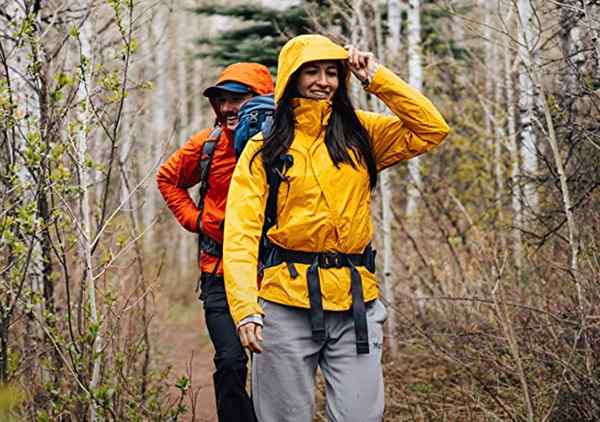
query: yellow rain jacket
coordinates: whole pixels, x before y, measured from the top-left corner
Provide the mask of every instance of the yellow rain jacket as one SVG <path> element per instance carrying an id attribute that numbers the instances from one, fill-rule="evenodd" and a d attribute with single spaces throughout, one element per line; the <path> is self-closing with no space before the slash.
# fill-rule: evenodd
<path id="1" fill-rule="evenodd" d="M 336 168 L 327 151 L 324 136 L 331 112 L 331 101 L 297 98 L 293 100 L 295 119 L 294 139 L 288 153 L 293 156 L 293 165 L 285 172 L 289 183 L 281 182 L 277 200 L 277 224 L 268 233 L 269 240 L 285 249 L 310 252 L 337 252 L 349 254 L 361 254 L 372 238 L 371 197 L 367 167 L 343 164 Z M 257 285 L 257 260 L 268 190 L 266 175 L 260 154 L 252 161 L 262 144 L 262 139 L 253 139 L 245 148 L 234 172 L 228 196 L 224 237 L 224 273 L 229 306 L 235 322 L 254 314 L 264 314 L 257 301 L 258 297 L 281 304 L 309 309 L 306 273 L 308 265 L 295 263 L 299 276 L 292 279 L 285 263 L 266 269 L 259 289 Z M 385 115 L 362 111 L 355 112 L 370 136 L 378 171 L 428 151 L 443 141 L 449 130 L 444 119 L 428 99 L 380 64 L 372 80 L 366 89 L 384 102 L 395 115 Z M 348 59 L 346 50 L 320 35 L 304 35 L 295 38 L 283 47 L 279 57 L 275 99 L 280 99 L 291 76 L 301 65 L 309 61 L 329 59 Z M 319 268 L 323 309 L 338 311 L 351 309 L 350 272 L 348 268 Z M 377 299 L 379 291 L 377 280 L 365 267 L 359 265 L 365 302 Z"/>

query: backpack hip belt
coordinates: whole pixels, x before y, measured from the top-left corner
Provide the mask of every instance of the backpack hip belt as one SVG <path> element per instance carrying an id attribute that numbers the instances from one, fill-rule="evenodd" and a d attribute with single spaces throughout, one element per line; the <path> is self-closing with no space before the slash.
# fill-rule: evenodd
<path id="1" fill-rule="evenodd" d="M 291 278 L 299 276 L 294 264 L 299 263 L 309 265 L 307 272 L 307 283 L 310 307 L 309 314 L 313 341 L 321 342 L 325 340 L 324 311 L 323 312 L 320 284 L 319 268 L 349 268 L 351 278 L 352 312 L 355 329 L 357 354 L 369 354 L 368 329 L 366 315 L 366 305 L 364 301 L 361 276 L 356 266 L 364 266 L 371 272 L 375 271 L 374 264 L 375 252 L 369 244 L 362 254 L 348 254 L 333 252 L 308 252 L 288 250 L 272 245 L 265 253 L 264 268 L 273 267 L 286 261 Z"/>

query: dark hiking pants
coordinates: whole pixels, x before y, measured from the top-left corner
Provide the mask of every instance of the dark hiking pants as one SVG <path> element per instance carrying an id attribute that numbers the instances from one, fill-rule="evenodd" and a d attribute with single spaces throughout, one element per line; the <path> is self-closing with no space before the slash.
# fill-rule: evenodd
<path id="1" fill-rule="evenodd" d="M 213 377 L 217 411 L 219 422 L 255 422 L 251 399 L 245 389 L 247 376 L 247 356 L 241 344 L 233 321 L 230 315 L 225 293 L 223 277 L 204 274 L 201 277 L 201 293 L 200 298 L 203 302 L 205 313 L 205 321 L 215 352 L 214 358 L 215 370 Z"/>

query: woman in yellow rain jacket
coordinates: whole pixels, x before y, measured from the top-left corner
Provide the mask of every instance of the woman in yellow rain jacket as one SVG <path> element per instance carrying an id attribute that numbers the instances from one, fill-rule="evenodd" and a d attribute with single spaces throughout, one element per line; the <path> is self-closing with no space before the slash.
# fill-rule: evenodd
<path id="1" fill-rule="evenodd" d="M 280 51 L 275 96 L 277 104 L 273 125 L 266 139 L 255 139 L 248 143 L 235 170 L 229 192 L 224 235 L 224 272 L 229 306 L 243 345 L 255 353 L 252 374 L 252 389 L 255 409 L 259 422 L 311 421 L 314 413 L 314 376 L 319 365 L 326 382 L 328 420 L 351 422 L 380 421 L 383 414 L 383 380 L 381 368 L 382 327 L 387 311 L 378 299 L 379 291 L 373 265 L 371 209 L 371 191 L 375 187 L 378 171 L 428 151 L 443 141 L 449 130 L 443 118 L 429 100 L 375 60 L 371 53 L 359 51 L 351 46 L 344 48 L 319 35 L 301 35 L 290 40 Z M 349 99 L 348 84 L 350 71 L 366 89 L 385 103 L 394 115 L 383 115 L 354 109 Z M 259 245 L 263 276 L 259 288 L 256 282 L 256 270 L 259 263 Z M 281 179 L 275 197 L 270 195 L 278 175 Z M 266 218 L 268 225 L 266 240 L 260 241 Z"/>

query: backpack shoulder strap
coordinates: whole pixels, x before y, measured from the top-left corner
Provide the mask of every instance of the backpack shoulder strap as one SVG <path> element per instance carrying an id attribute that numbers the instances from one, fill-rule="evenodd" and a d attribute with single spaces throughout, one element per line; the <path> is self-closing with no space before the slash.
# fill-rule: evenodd
<path id="1" fill-rule="evenodd" d="M 280 155 L 273 165 L 267 166 L 265 163 L 265 168 L 267 176 L 268 189 L 268 193 L 265 210 L 265 214 L 259 251 L 259 262 L 263 262 L 270 246 L 267 234 L 268 230 L 277 224 L 277 198 L 280 185 L 285 178 L 285 171 L 293 165 L 293 158 L 290 154 Z"/>
<path id="2" fill-rule="evenodd" d="M 217 127 L 213 128 L 207 139 L 205 141 L 202 148 L 202 153 L 199 164 L 200 166 L 201 174 L 200 182 L 207 181 L 210 167 L 215 150 L 220 137 L 221 131 L 221 127 Z"/>
<path id="3" fill-rule="evenodd" d="M 197 205 L 200 212 L 200 216 L 198 222 L 199 232 L 201 232 L 202 227 L 201 223 L 204 206 L 204 198 L 208 189 L 208 178 L 212 161 L 221 133 L 221 127 L 218 126 L 213 128 L 207 139 L 204 142 L 199 164 L 200 171 L 199 194 L 198 204 Z"/>

